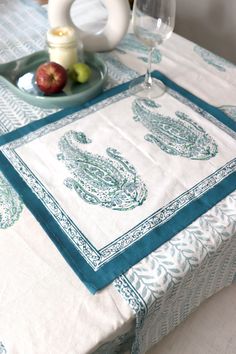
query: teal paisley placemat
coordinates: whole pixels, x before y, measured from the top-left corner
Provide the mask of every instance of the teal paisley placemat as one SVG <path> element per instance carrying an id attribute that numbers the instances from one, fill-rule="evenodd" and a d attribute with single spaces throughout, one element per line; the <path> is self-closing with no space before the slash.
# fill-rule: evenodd
<path id="1" fill-rule="evenodd" d="M 163 79 L 168 88 L 167 93 L 156 100 L 141 99 L 131 95 L 127 83 L 110 90 L 79 108 L 66 109 L 0 137 L 1 152 L 0 159 L 0 167 L 4 175 L 16 189 L 21 199 L 31 211 L 72 268 L 89 289 L 93 293 L 105 286 L 140 260 L 179 232 L 234 190 L 236 185 L 235 134 L 235 122 L 223 112 L 209 105 L 177 85 L 162 74 L 154 71 L 154 77 Z"/>

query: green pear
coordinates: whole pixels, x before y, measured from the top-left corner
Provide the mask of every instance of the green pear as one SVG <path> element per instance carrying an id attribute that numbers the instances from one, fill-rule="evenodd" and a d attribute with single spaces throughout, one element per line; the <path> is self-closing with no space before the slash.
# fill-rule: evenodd
<path id="1" fill-rule="evenodd" d="M 73 81 L 81 83 L 86 83 L 90 78 L 92 73 L 91 69 L 87 64 L 83 63 L 75 63 L 71 69 L 70 67 L 70 76 Z"/>

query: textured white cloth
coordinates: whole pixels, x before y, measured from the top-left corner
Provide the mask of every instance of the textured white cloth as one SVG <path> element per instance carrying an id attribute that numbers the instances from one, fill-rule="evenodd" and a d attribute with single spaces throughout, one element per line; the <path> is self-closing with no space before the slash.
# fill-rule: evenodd
<path id="1" fill-rule="evenodd" d="M 134 329 L 135 311 L 137 315 L 137 338 L 140 343 L 139 350 L 143 353 L 153 344 L 180 322 L 207 297 L 231 282 L 236 270 L 235 257 L 235 203 L 236 197 L 235 193 L 226 198 L 220 203 L 174 238 L 135 266 L 124 276 L 114 282 L 116 289 L 111 285 L 94 296 L 89 293 L 64 260 L 24 205 L 16 224 L 0 231 L 0 351 L 4 345 L 7 354 L 40 354 L 44 353 L 57 354 L 63 352 L 70 354 L 91 353 L 102 344 L 120 338 Z M 174 34 L 161 48 L 161 57 L 152 67 L 159 69 L 173 80 L 204 100 L 223 109 L 234 117 L 236 102 L 236 68 L 223 60 L 199 49 L 192 43 Z M 1 14 L 0 24 L 2 36 L 0 42 L 1 62 L 12 60 L 44 47 L 47 26 L 46 15 L 29 1 L 2 0 L 0 4 Z M 18 127 L 45 116 L 53 112 L 30 106 L 12 94 L 4 85 L 0 82 L 0 127 L 2 133 L 13 130 Z M 112 83 L 119 83 L 145 72 L 146 64 L 141 58 L 146 54 L 133 46 L 134 38 L 128 37 L 127 41 L 119 46 L 122 51 L 105 54 Z M 114 353 L 114 346 L 123 340 L 119 339 L 115 344 L 105 348 L 102 353 Z M 147 314 L 145 324 L 139 322 Z M 216 131 L 216 139 L 221 140 Z M 86 1 L 89 7 L 92 3 Z M 138 128 L 139 123 L 133 123 Z"/>
<path id="2" fill-rule="evenodd" d="M 133 315 L 127 303 L 122 299 L 113 286 L 109 287 L 93 296 L 81 282 L 68 265 L 47 236 L 26 208 L 24 207 L 20 218 L 15 225 L 5 230 L 0 230 L 0 277 L 1 281 L 0 304 L 0 337 L 8 353 L 25 354 L 59 353 L 62 351 L 72 354 L 93 352 L 104 341 L 113 340 L 117 335 L 129 332 L 133 323 Z"/>

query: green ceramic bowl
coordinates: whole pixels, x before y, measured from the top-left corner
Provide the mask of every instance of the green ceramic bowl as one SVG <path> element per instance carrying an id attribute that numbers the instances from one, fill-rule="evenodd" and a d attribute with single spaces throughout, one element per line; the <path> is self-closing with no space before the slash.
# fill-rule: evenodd
<path id="1" fill-rule="evenodd" d="M 102 91 L 107 78 L 107 68 L 105 63 L 94 53 L 85 53 L 85 62 L 89 65 L 92 70 L 92 74 L 91 77 L 87 83 L 83 84 L 74 83 L 70 85 L 62 92 L 48 96 L 41 92 L 35 83 L 35 72 L 39 65 L 50 60 L 46 51 L 40 51 L 30 55 L 8 63 L 0 64 L 0 80 L 5 82 L 5 83 L 12 92 L 30 104 L 45 108 L 65 108 L 79 105 L 96 96 Z"/>

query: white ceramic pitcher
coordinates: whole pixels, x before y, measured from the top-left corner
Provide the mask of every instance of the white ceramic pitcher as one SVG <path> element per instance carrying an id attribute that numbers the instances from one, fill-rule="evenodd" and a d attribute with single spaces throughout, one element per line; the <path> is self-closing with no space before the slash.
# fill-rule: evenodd
<path id="1" fill-rule="evenodd" d="M 82 39 L 84 46 L 85 50 L 94 52 L 99 51 L 107 51 L 112 49 L 118 44 L 125 34 L 128 28 L 130 19 L 130 8 L 128 0 L 101 0 L 107 9 L 108 17 L 107 22 L 103 30 L 98 33 L 88 33 L 77 28 L 73 22 L 71 17 L 70 10 L 72 5 L 75 0 L 49 0 L 48 9 L 48 13 L 49 23 L 51 27 L 66 26 L 72 26 L 76 28 L 80 35 Z"/>

